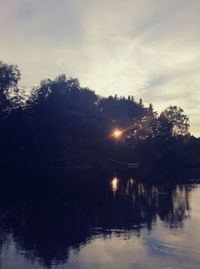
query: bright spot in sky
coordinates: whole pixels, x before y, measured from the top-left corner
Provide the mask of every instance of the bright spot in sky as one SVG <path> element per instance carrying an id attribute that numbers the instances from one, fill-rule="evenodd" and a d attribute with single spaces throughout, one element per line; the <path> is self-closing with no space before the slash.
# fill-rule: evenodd
<path id="1" fill-rule="evenodd" d="M 122 131 L 118 129 L 117 129 L 113 132 L 113 136 L 116 138 L 118 138 L 122 135 Z"/>

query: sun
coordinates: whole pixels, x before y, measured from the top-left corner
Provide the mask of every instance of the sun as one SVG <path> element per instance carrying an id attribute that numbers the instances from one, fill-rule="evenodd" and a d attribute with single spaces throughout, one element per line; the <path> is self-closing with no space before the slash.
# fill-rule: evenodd
<path id="1" fill-rule="evenodd" d="M 118 129 L 114 130 L 114 131 L 112 136 L 116 138 L 117 138 L 121 137 L 122 133 L 122 131 Z"/>

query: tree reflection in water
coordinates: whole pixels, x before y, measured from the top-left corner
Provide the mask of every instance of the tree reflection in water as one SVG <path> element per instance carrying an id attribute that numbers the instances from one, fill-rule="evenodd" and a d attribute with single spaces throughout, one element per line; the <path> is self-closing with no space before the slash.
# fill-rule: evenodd
<path id="1" fill-rule="evenodd" d="M 67 261 L 70 249 L 78 249 L 83 245 L 97 235 L 103 237 L 117 231 L 121 236 L 127 230 L 139 235 L 141 229 L 146 229 L 151 230 L 153 224 L 159 218 L 172 228 L 177 227 L 182 227 L 190 211 L 189 198 L 191 187 L 188 185 L 162 184 L 156 185 L 150 184 L 146 184 L 132 177 L 100 177 L 94 178 L 77 176 L 66 181 L 66 182 L 42 184 L 29 186 L 29 191 L 24 187 L 13 188 L 6 191 L 3 188 L 0 199 L 1 205 L 0 219 L 1 239 L 0 244 L 1 248 L 7 244 L 14 243 L 18 252 L 23 253 L 26 258 L 33 262 L 37 260 L 44 266 L 48 268 L 53 264 L 61 264 Z"/>
<path id="2" fill-rule="evenodd" d="M 131 215 L 130 224 L 130 228 L 134 222 L 138 225 L 143 224 L 147 224 L 148 229 L 151 229 L 151 225 L 157 216 L 162 220 L 166 222 L 171 227 L 175 227 L 182 226 L 184 220 L 189 214 L 189 193 L 191 186 L 185 185 L 163 184 L 157 185 L 145 184 L 130 177 L 128 180 L 118 180 L 120 179 L 115 177 L 110 180 L 116 204 L 120 210 L 120 205 L 126 203 L 130 205 L 130 212 L 134 210 L 134 214 Z M 113 188 L 113 181 L 117 180 L 117 184 L 116 181 Z M 124 210 L 122 210 L 123 215 Z"/>

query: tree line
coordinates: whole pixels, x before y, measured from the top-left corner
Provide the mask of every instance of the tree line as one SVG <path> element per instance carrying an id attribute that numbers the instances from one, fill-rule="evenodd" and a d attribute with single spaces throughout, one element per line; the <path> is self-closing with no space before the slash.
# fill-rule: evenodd
<path id="1" fill-rule="evenodd" d="M 194 165 L 200 163 L 200 140 L 189 133 L 189 118 L 179 106 L 170 106 L 160 113 L 155 111 L 152 104 L 145 106 L 141 98 L 138 102 L 133 96 L 124 97 L 118 96 L 101 97 L 88 88 L 81 87 L 77 78 L 68 78 L 63 74 L 53 79 L 42 80 L 39 85 L 32 88 L 29 94 L 23 89 L 19 87 L 21 73 L 16 65 L 0 62 L 0 142 L 1 152 L 0 156 L 1 168 L 6 170 L 10 167 L 28 170 L 32 167 L 55 167 L 59 166 L 68 167 L 75 165 L 106 165 L 110 159 L 133 161 L 139 162 L 149 165 Z M 123 135 L 118 139 L 112 136 L 112 132 L 117 128 L 123 131 Z"/>

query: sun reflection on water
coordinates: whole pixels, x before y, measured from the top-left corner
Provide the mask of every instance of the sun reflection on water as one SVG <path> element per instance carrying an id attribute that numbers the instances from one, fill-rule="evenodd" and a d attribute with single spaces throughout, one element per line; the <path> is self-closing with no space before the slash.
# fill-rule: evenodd
<path id="1" fill-rule="evenodd" d="M 119 182 L 119 178 L 115 177 L 113 177 L 111 182 L 111 186 L 112 190 L 114 193 L 118 190 Z"/>

